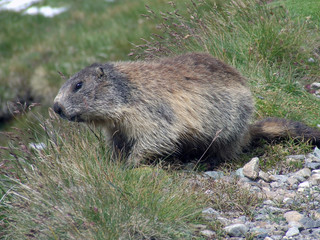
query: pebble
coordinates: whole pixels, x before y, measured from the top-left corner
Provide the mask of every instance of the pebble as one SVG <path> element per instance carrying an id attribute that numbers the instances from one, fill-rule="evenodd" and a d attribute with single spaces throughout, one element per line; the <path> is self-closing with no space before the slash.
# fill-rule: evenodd
<path id="1" fill-rule="evenodd" d="M 300 188 L 310 188 L 312 186 L 310 182 L 308 181 L 306 181 L 301 183 L 297 186 Z"/>
<path id="2" fill-rule="evenodd" d="M 245 235 L 248 231 L 248 229 L 246 225 L 242 224 L 231 224 L 233 225 L 226 226 L 224 229 L 227 233 L 229 236 L 234 237 L 240 237 L 245 236 Z"/>
<path id="3" fill-rule="evenodd" d="M 304 168 L 300 170 L 295 173 L 295 175 L 300 176 L 306 178 L 310 177 L 311 175 L 311 170 L 308 168 Z"/>
<path id="4" fill-rule="evenodd" d="M 304 228 L 308 229 L 313 228 L 320 228 L 320 220 L 312 220 L 314 219 L 307 217 L 305 217 L 301 219 L 300 222 L 304 227 Z"/>
<path id="5" fill-rule="evenodd" d="M 316 162 L 306 162 L 305 165 L 305 167 L 309 168 L 313 170 L 316 169 L 320 169 L 320 163 Z"/>
<path id="6" fill-rule="evenodd" d="M 271 180 L 270 179 L 270 175 L 266 173 L 261 170 L 260 170 L 258 174 L 259 178 L 265 181 L 266 182 L 270 182 Z"/>
<path id="7" fill-rule="evenodd" d="M 216 234 L 214 231 L 208 230 L 203 230 L 199 232 L 201 233 L 200 234 L 204 236 L 209 238 L 213 238 Z"/>
<path id="8" fill-rule="evenodd" d="M 217 179 L 219 179 L 223 177 L 224 175 L 225 174 L 221 171 L 208 171 L 204 173 L 206 175 L 216 180 Z"/>
<path id="9" fill-rule="evenodd" d="M 245 176 L 251 179 L 255 180 L 259 175 L 259 158 L 255 157 L 256 158 L 252 158 L 250 162 L 246 164 L 245 165 L 243 168 L 243 172 L 244 176 Z"/>
<path id="10" fill-rule="evenodd" d="M 211 208 L 208 208 L 202 211 L 203 215 L 204 214 L 218 216 L 220 215 L 219 212 Z"/>
<path id="11" fill-rule="evenodd" d="M 241 178 L 245 177 L 243 173 L 243 168 L 240 168 L 236 170 L 235 175 L 240 177 Z"/>
<path id="12" fill-rule="evenodd" d="M 289 211 L 290 212 L 286 212 L 284 215 L 285 218 L 288 223 L 292 222 L 296 222 L 300 221 L 303 217 L 303 215 L 296 211 Z"/>
<path id="13" fill-rule="evenodd" d="M 289 228 L 289 229 L 286 233 L 287 238 L 288 237 L 292 237 L 298 235 L 300 231 L 299 230 L 297 227 L 293 227 Z"/>

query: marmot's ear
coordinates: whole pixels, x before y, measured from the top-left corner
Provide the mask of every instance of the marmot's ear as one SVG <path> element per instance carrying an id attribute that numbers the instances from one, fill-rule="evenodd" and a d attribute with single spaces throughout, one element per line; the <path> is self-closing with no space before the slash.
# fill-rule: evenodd
<path id="1" fill-rule="evenodd" d="M 103 68 L 101 67 L 96 67 L 96 69 L 95 70 L 98 77 L 99 78 L 103 76 L 104 74 Z"/>

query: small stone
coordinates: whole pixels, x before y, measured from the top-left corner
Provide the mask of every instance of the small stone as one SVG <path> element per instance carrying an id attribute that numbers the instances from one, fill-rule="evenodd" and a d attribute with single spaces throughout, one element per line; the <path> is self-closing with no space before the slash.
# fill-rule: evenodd
<path id="1" fill-rule="evenodd" d="M 248 177 L 249 178 L 254 180 L 258 177 L 259 171 L 259 158 L 255 157 L 256 158 L 252 158 L 250 162 L 246 164 L 243 168 L 243 172 L 244 176 Z"/>
<path id="2" fill-rule="evenodd" d="M 298 228 L 300 230 L 304 229 L 303 225 L 299 222 L 294 221 L 290 221 L 292 222 L 289 222 L 288 226 L 289 228 L 294 227 Z"/>
<path id="3" fill-rule="evenodd" d="M 286 236 L 288 237 L 292 237 L 295 236 L 299 234 L 299 229 L 296 227 L 293 227 L 289 228 L 290 229 L 286 232 Z"/>
<path id="4" fill-rule="evenodd" d="M 313 63 L 315 62 L 314 58 L 310 58 L 309 57 L 308 62 Z"/>
<path id="5" fill-rule="evenodd" d="M 310 87 L 314 89 L 319 89 L 320 87 L 320 83 L 319 82 L 315 82 L 311 84 Z"/>
<path id="6" fill-rule="evenodd" d="M 269 232 L 269 231 L 264 228 L 259 228 L 255 227 L 253 228 L 249 231 L 255 235 L 255 239 L 265 239 L 266 236 L 267 238 L 267 236 Z"/>
<path id="7" fill-rule="evenodd" d="M 206 237 L 211 238 L 212 238 L 216 235 L 214 231 L 208 230 L 203 230 L 199 232 L 201 233 L 200 234 Z"/>
<path id="8" fill-rule="evenodd" d="M 307 229 L 314 228 L 319 228 L 320 226 L 320 220 L 314 220 L 310 218 L 306 217 L 302 218 L 299 222 Z"/>
<path id="9" fill-rule="evenodd" d="M 270 183 L 271 188 L 277 188 L 281 185 L 277 182 L 274 182 Z"/>
<path id="10" fill-rule="evenodd" d="M 314 155 L 315 156 L 320 159 L 320 149 L 317 147 L 316 146 L 313 153 Z M 319 82 L 319 84 L 320 84 L 320 83 Z M 319 86 L 319 88 L 320 88 L 320 87 Z"/>
<path id="11" fill-rule="evenodd" d="M 310 181 L 314 181 L 316 184 L 313 185 L 320 184 L 320 174 L 314 174 L 309 178 Z"/>
<path id="12" fill-rule="evenodd" d="M 284 183 L 286 180 L 287 182 L 288 176 L 282 175 L 271 175 L 270 178 L 272 181 L 277 181 L 281 183 Z"/>
<path id="13" fill-rule="evenodd" d="M 246 225 L 242 224 L 232 224 L 234 225 L 230 225 L 224 228 L 224 229 L 227 233 L 229 236 L 234 237 L 238 237 L 245 236 L 245 235 L 248 231 L 248 229 Z"/>
<path id="14" fill-rule="evenodd" d="M 271 200 L 266 200 L 262 203 L 265 205 L 270 205 L 274 206 L 276 204 Z"/>
<path id="15" fill-rule="evenodd" d="M 305 167 L 309 168 L 313 170 L 316 169 L 320 169 L 320 163 L 316 162 L 306 162 L 305 165 Z"/>
<path id="16" fill-rule="evenodd" d="M 293 199 L 291 198 L 286 197 L 286 198 L 283 199 L 283 203 L 288 204 L 289 204 L 289 205 L 293 203 Z"/>
<path id="17" fill-rule="evenodd" d="M 295 171 L 295 175 L 300 176 L 306 178 L 310 177 L 311 175 L 311 170 L 308 168 L 304 168 L 300 170 L 296 172 Z"/>
<path id="18" fill-rule="evenodd" d="M 224 175 L 224 173 L 220 171 L 208 171 L 204 173 L 205 175 L 209 176 L 209 177 L 214 179 L 216 180 L 222 178 Z"/>
<path id="19" fill-rule="evenodd" d="M 313 185 L 308 181 L 306 181 L 301 183 L 297 186 L 300 188 L 309 188 Z"/>
<path id="20" fill-rule="evenodd" d="M 288 211 L 290 212 L 286 212 L 284 215 L 285 218 L 288 223 L 293 221 L 296 222 L 300 221 L 303 217 L 303 215 L 296 211 Z"/>
<path id="21" fill-rule="evenodd" d="M 269 237 L 265 237 L 264 240 L 275 240 L 273 238 Z"/>
<path id="22" fill-rule="evenodd" d="M 269 174 L 264 172 L 265 171 L 260 170 L 258 175 L 259 177 L 260 178 L 266 182 L 270 182 L 270 175 Z"/>
<path id="23" fill-rule="evenodd" d="M 238 168 L 240 169 L 237 169 L 235 173 L 237 177 L 238 176 L 241 178 L 245 177 L 243 173 L 243 168 Z"/>
<path id="24" fill-rule="evenodd" d="M 202 214 L 210 215 L 219 216 L 220 215 L 219 212 L 211 208 L 208 208 L 204 210 L 203 209 Z"/>
<path id="25" fill-rule="evenodd" d="M 291 186 L 295 184 L 299 183 L 298 179 L 294 177 L 290 177 L 287 179 L 287 183 Z"/>
<path id="26" fill-rule="evenodd" d="M 230 223 L 231 225 L 231 221 L 229 219 L 222 217 L 218 216 L 220 217 L 217 217 L 217 220 L 225 226 L 229 225 Z"/>
<path id="27" fill-rule="evenodd" d="M 297 160 L 304 160 L 305 159 L 305 155 L 290 155 L 286 156 L 287 160 L 289 158 Z"/>

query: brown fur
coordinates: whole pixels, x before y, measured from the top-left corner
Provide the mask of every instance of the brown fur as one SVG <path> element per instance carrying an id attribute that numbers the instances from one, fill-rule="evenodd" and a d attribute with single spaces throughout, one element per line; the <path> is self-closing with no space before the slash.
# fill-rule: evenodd
<path id="1" fill-rule="evenodd" d="M 173 153 L 189 154 L 199 156 L 209 148 L 208 155 L 216 160 L 222 160 L 233 159 L 250 142 L 250 138 L 281 136 L 288 132 L 283 127 L 291 129 L 300 135 L 299 127 L 306 128 L 303 124 L 296 129 L 292 124 L 284 120 L 266 120 L 255 125 L 249 126 L 254 107 L 252 96 L 244 78 L 233 68 L 207 54 L 197 53 L 190 53 L 172 58 L 165 58 L 154 61 L 114 62 L 103 64 L 94 64 L 85 68 L 73 76 L 63 85 L 54 101 L 54 110 L 63 117 L 72 121 L 82 121 L 101 126 L 104 130 L 111 144 L 125 153 L 131 162 L 138 164 L 141 160 L 158 156 L 166 156 Z M 319 143 L 319 132 L 315 131 L 302 136 L 308 139 L 316 138 Z"/>

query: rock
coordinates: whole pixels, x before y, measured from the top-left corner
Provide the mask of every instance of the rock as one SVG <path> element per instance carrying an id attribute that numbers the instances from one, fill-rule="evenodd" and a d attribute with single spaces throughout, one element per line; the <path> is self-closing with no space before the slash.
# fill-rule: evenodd
<path id="1" fill-rule="evenodd" d="M 271 181 L 277 181 L 281 183 L 284 183 L 286 180 L 287 182 L 288 176 L 284 175 L 271 175 L 270 177 Z"/>
<path id="2" fill-rule="evenodd" d="M 305 155 L 289 155 L 285 157 L 287 158 L 285 159 L 289 159 L 289 158 L 297 160 L 304 160 L 305 159 Z"/>
<path id="3" fill-rule="evenodd" d="M 288 237 L 292 237 L 298 235 L 300 231 L 299 230 L 297 227 L 293 227 L 289 228 L 289 229 L 286 233 L 287 238 Z"/>
<path id="4" fill-rule="evenodd" d="M 275 205 L 274 201 L 270 200 L 266 200 L 262 203 L 265 205 L 269 205 L 274 206 Z"/>
<path id="5" fill-rule="evenodd" d="M 313 185 L 320 184 L 320 173 L 318 174 L 313 174 L 309 179 L 309 180 L 314 182 L 317 183 Z"/>
<path id="6" fill-rule="evenodd" d="M 224 228 L 224 229 L 227 233 L 229 236 L 234 237 L 238 237 L 245 236 L 245 235 L 248 231 L 248 229 L 246 225 L 242 224 L 234 224 L 230 225 Z"/>
<path id="7" fill-rule="evenodd" d="M 303 225 L 299 222 L 294 221 L 290 221 L 292 222 L 289 222 L 288 227 L 290 228 L 295 227 L 299 229 L 300 230 L 304 229 Z"/>
<path id="8" fill-rule="evenodd" d="M 286 204 L 290 205 L 294 203 L 292 202 L 294 202 L 292 198 L 287 197 L 283 199 L 283 203 Z"/>
<path id="9" fill-rule="evenodd" d="M 222 178 L 224 175 L 225 174 L 221 171 L 208 171 L 204 173 L 206 175 L 216 180 Z"/>
<path id="10" fill-rule="evenodd" d="M 246 164 L 243 168 L 243 172 L 244 176 L 248 177 L 249 178 L 254 180 L 258 177 L 259 173 L 259 158 L 255 157 L 256 158 L 252 158 L 250 162 Z"/>
<path id="11" fill-rule="evenodd" d="M 209 215 L 219 216 L 220 215 L 219 212 L 211 208 L 208 208 L 204 210 L 203 209 L 202 214 Z"/>
<path id="12" fill-rule="evenodd" d="M 306 178 L 310 177 L 311 175 L 311 170 L 308 168 L 304 168 L 300 170 L 296 172 L 295 171 L 295 175 L 300 176 Z"/>
<path id="13" fill-rule="evenodd" d="M 311 84 L 310 87 L 314 89 L 320 89 L 320 83 L 319 82 L 315 82 Z"/>
<path id="14" fill-rule="evenodd" d="M 306 162 L 305 165 L 305 167 L 315 170 L 313 169 L 320 169 L 320 162 Z"/>
<path id="15" fill-rule="evenodd" d="M 314 220 L 308 217 L 306 217 L 302 218 L 299 222 L 304 226 L 304 228 L 308 229 L 313 228 L 319 228 L 320 226 L 320 220 Z"/>
<path id="16" fill-rule="evenodd" d="M 301 183 L 297 186 L 300 188 L 309 188 L 313 185 L 308 181 L 306 181 Z"/>
<path id="17" fill-rule="evenodd" d="M 291 222 L 299 222 L 303 217 L 303 215 L 296 211 L 288 211 L 290 212 L 286 212 L 284 215 L 285 218 L 288 223 Z"/>
<path id="18" fill-rule="evenodd" d="M 269 237 L 265 237 L 264 240 L 275 240 L 273 238 Z"/>
<path id="19" fill-rule="evenodd" d="M 265 239 L 267 236 L 269 232 L 267 229 L 254 227 L 255 228 L 253 228 L 249 231 L 254 234 L 256 240 L 257 239 Z"/>
<path id="20" fill-rule="evenodd" d="M 238 176 L 241 178 L 245 177 L 243 173 L 243 168 L 238 168 L 240 169 L 237 169 L 235 173 L 237 177 Z"/>
<path id="21" fill-rule="evenodd" d="M 214 231 L 208 230 L 204 230 L 200 231 L 200 234 L 211 239 L 212 238 L 216 235 Z"/>
<path id="22" fill-rule="evenodd" d="M 265 171 L 260 170 L 258 174 L 259 178 L 260 178 L 266 182 L 270 182 L 271 180 L 270 179 L 270 175 L 269 174 L 264 172 Z"/>
<path id="23" fill-rule="evenodd" d="M 319 159 L 320 159 L 320 149 L 316 147 L 315 148 L 313 154 L 313 155 Z M 319 82 L 319 84 L 320 84 L 320 83 Z"/>
<path id="24" fill-rule="evenodd" d="M 291 186 L 295 184 L 298 184 L 299 182 L 297 178 L 293 176 L 291 178 L 290 176 L 287 180 L 287 183 Z"/>

